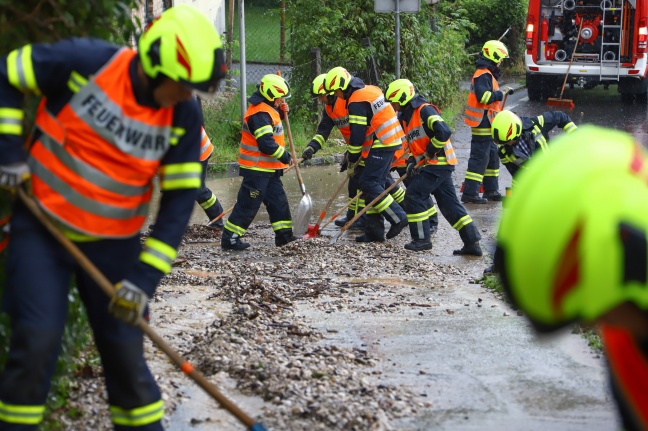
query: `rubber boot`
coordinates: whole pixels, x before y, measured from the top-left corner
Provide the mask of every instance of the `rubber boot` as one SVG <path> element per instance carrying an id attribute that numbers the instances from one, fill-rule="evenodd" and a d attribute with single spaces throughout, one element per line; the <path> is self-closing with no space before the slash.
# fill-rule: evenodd
<path id="1" fill-rule="evenodd" d="M 343 227 L 348 221 L 352 219 L 354 215 L 352 212 L 348 211 L 347 212 L 345 216 L 345 217 L 337 219 L 334 222 L 335 225 L 339 227 Z"/>
<path id="2" fill-rule="evenodd" d="M 405 244 L 404 248 L 408 250 L 414 251 L 418 251 L 431 250 L 432 248 L 432 243 L 429 237 L 428 239 L 413 240 L 409 243 Z"/>
<path id="3" fill-rule="evenodd" d="M 275 246 L 279 247 L 283 246 L 289 243 L 298 239 L 298 237 L 293 235 L 292 229 L 282 229 L 275 232 Z"/>
<path id="4" fill-rule="evenodd" d="M 210 207 L 204 210 L 206 215 L 210 221 L 207 224 L 206 227 L 213 230 L 221 230 L 224 228 L 224 224 L 223 217 L 213 222 L 211 221 L 222 214 L 223 214 L 224 210 L 222 206 L 217 199 L 216 202 Z"/>
<path id="5" fill-rule="evenodd" d="M 364 234 L 355 238 L 356 242 L 370 243 L 371 242 L 385 242 L 384 233 L 384 225 L 382 216 L 379 214 L 371 214 L 367 216 L 367 225 Z"/>
<path id="6" fill-rule="evenodd" d="M 493 190 L 495 191 L 490 191 L 486 192 L 481 196 L 489 201 L 499 202 L 502 201 L 503 197 L 497 190 Z"/>
<path id="7" fill-rule="evenodd" d="M 453 251 L 453 255 L 463 255 L 482 256 L 483 252 L 479 243 L 480 242 L 474 242 L 476 243 L 468 244 L 464 244 L 464 245 L 461 249 L 455 250 Z"/>
<path id="8" fill-rule="evenodd" d="M 397 202 L 393 202 L 386 210 L 382 212 L 382 215 L 388 220 L 391 225 L 391 227 L 387 233 L 386 238 L 391 239 L 395 237 L 400 234 L 403 229 L 408 226 L 407 215 L 401 206 Z"/>
<path id="9" fill-rule="evenodd" d="M 224 250 L 242 251 L 250 247 L 250 244 L 242 241 L 239 236 L 235 234 L 228 230 L 224 230 L 221 239 L 221 248 Z"/>
<path id="10" fill-rule="evenodd" d="M 481 184 L 474 180 L 466 179 L 464 185 L 463 192 L 461 196 L 461 202 L 465 203 L 484 204 L 488 202 L 487 200 L 479 196 L 480 188 Z"/>

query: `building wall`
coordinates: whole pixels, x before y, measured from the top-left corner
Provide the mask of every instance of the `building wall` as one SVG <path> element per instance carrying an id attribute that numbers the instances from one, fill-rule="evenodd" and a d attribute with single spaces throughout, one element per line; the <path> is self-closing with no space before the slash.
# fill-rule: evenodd
<path id="1" fill-rule="evenodd" d="M 191 4 L 200 10 L 208 17 L 215 27 L 219 34 L 225 34 L 226 30 L 225 26 L 227 9 L 225 0 L 166 0 L 166 3 L 170 3 L 174 5 L 185 4 Z M 143 25 L 145 21 L 145 11 L 146 3 L 150 4 L 148 9 L 152 9 L 152 17 L 158 16 L 163 12 L 165 0 L 142 0 L 140 8 L 132 12 L 138 18 Z"/>

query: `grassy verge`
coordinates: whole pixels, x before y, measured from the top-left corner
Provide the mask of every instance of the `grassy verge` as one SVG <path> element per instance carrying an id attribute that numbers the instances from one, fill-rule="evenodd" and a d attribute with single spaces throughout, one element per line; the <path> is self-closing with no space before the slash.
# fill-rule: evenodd
<path id="1" fill-rule="evenodd" d="M 582 323 L 575 325 L 572 330 L 572 333 L 581 335 L 587 341 L 588 345 L 593 351 L 602 352 L 603 348 L 600 336 L 599 335 L 596 326 Z M 483 279 L 481 280 L 482 286 L 494 292 L 498 298 L 502 299 L 510 304 L 509 300 L 505 294 L 503 286 L 498 276 L 496 275 L 485 275 Z"/>
<path id="2" fill-rule="evenodd" d="M 246 27 L 245 31 L 246 49 L 246 60 L 250 62 L 273 63 L 280 62 L 280 34 L 281 30 L 280 13 L 279 8 L 254 7 L 245 6 L 245 15 Z M 237 46 L 239 42 L 239 19 L 234 19 L 234 36 Z M 232 54 L 234 61 L 240 62 L 240 49 L 234 49 Z M 286 45 L 288 45 L 290 35 L 287 29 L 285 33 L 286 41 Z M 283 61 L 290 61 L 289 53 L 286 50 Z M 235 12 L 238 17 L 238 1 Z"/>

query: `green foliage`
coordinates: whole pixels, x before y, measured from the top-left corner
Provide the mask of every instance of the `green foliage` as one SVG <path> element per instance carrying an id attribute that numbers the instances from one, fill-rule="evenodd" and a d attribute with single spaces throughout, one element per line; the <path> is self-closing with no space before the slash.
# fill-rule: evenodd
<path id="1" fill-rule="evenodd" d="M 522 61 L 524 53 L 524 40 L 522 36 L 524 32 L 528 0 L 447 0 L 439 3 L 439 11 L 443 14 L 448 16 L 452 15 L 467 20 L 471 23 L 469 39 L 466 45 L 467 52 L 472 53 L 480 52 L 483 45 L 486 41 L 500 38 L 510 25 L 510 30 L 502 40 L 509 50 L 510 59 L 509 64 L 515 64 Z"/>
<path id="2" fill-rule="evenodd" d="M 73 36 L 91 36 L 110 40 L 119 43 L 125 43 L 139 24 L 131 21 L 131 10 L 139 4 L 140 0 L 91 0 L 64 0 L 50 1 L 28 0 L 17 1 L 13 0 L 0 0 L 0 52 L 7 52 L 28 43 L 37 42 L 50 42 Z"/>
<path id="3" fill-rule="evenodd" d="M 321 49 L 322 73 L 336 66 L 343 66 L 352 73 L 367 80 L 367 60 L 372 54 L 381 75 L 377 84 L 384 89 L 394 79 L 395 45 L 394 40 L 395 18 L 391 13 L 374 13 L 374 0 L 361 0 L 350 2 L 343 0 L 331 0 L 324 2 L 308 0 L 287 0 L 287 18 L 292 30 L 289 49 L 295 66 L 289 80 L 293 94 L 290 106 L 306 111 L 312 106 L 309 97 L 310 84 L 313 78 L 311 49 L 317 48 Z M 410 79 L 420 93 L 427 96 L 435 104 L 444 105 L 459 94 L 458 84 L 462 67 L 467 59 L 464 49 L 469 23 L 465 18 L 435 15 L 432 7 L 422 5 L 421 13 L 400 15 L 401 26 L 401 77 Z M 371 47 L 363 47 L 363 37 L 371 40 Z M 435 30 L 430 25 L 433 18 Z M 317 17 L 317 22 L 313 23 L 313 17 Z"/>

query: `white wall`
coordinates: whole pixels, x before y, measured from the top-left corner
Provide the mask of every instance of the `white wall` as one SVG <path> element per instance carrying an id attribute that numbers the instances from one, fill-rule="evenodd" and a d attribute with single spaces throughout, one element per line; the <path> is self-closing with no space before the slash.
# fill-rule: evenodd
<path id="1" fill-rule="evenodd" d="M 218 33 L 224 35 L 226 30 L 225 26 L 227 10 L 225 0 L 174 0 L 173 5 L 186 4 L 191 4 L 200 10 L 208 17 L 215 27 Z M 163 10 L 163 0 L 149 0 L 149 3 L 153 5 L 153 16 L 157 16 L 161 14 Z M 133 11 L 134 16 L 137 16 L 144 25 L 145 9 L 145 1 L 142 0 L 140 8 Z"/>

